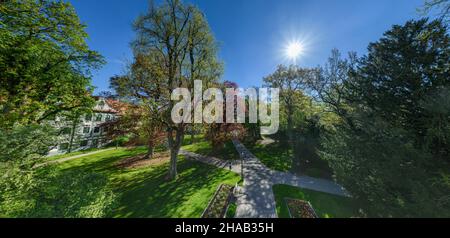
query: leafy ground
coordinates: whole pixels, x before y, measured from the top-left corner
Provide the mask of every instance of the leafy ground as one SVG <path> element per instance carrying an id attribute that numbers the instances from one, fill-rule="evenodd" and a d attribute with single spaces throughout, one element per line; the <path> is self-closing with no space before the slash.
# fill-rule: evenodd
<path id="1" fill-rule="evenodd" d="M 278 141 L 270 144 L 264 145 L 257 143 L 252 144 L 248 143 L 245 144 L 248 149 L 266 166 L 271 169 L 285 172 L 290 171 L 302 175 L 309 175 L 307 176 L 329 179 L 332 177 L 331 170 L 325 161 L 322 161 L 310 148 L 306 148 L 306 146 L 300 146 L 299 150 L 300 158 L 300 167 L 296 168 L 293 162 L 294 152 L 285 145 L 281 145 Z"/>
<path id="2" fill-rule="evenodd" d="M 285 199 L 286 198 L 298 199 L 310 202 L 319 217 L 324 218 L 347 218 L 360 216 L 358 212 L 359 211 L 359 207 L 353 199 L 329 194 L 285 185 L 274 185 L 273 190 L 275 197 L 278 216 L 281 218 L 289 218 L 289 214 Z"/>
<path id="3" fill-rule="evenodd" d="M 145 217 L 170 218 L 199 218 L 201 214 L 219 185 L 223 183 L 233 185 L 237 183 L 240 179 L 237 174 L 210 166 L 180 158 L 178 165 L 179 176 L 177 180 L 168 182 L 165 178 L 168 170 L 168 156 L 159 153 L 154 160 L 142 162 L 141 157 L 147 150 L 142 147 L 132 149 L 122 148 L 103 152 L 69 161 L 55 166 L 58 171 L 62 173 L 67 171 L 88 170 L 99 172 L 107 175 L 114 190 L 120 197 L 117 208 L 110 216 L 117 218 L 141 218 Z"/>
<path id="4" fill-rule="evenodd" d="M 197 143 L 191 144 L 187 144 L 182 147 L 184 150 L 195 153 L 207 156 L 212 156 L 220 159 L 227 160 L 238 160 L 241 158 L 240 157 L 233 144 L 232 141 L 228 141 L 224 146 L 223 148 L 218 150 L 214 150 L 210 143 L 203 138 L 199 137 L 196 142 Z"/>

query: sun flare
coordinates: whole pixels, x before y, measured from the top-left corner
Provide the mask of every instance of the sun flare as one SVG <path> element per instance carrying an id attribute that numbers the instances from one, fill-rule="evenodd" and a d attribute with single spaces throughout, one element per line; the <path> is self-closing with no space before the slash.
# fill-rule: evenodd
<path id="1" fill-rule="evenodd" d="M 304 51 L 304 47 L 303 46 L 300 42 L 296 41 L 295 41 L 288 44 L 285 50 L 285 53 L 288 58 L 292 60 L 296 60 Z"/>

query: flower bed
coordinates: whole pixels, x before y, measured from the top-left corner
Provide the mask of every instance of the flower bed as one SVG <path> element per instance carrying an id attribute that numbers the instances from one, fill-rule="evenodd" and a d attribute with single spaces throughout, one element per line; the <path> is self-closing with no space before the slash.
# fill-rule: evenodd
<path id="1" fill-rule="evenodd" d="M 292 218 L 318 218 L 313 208 L 310 203 L 302 200 L 294 199 L 286 199 L 286 202 L 291 219 Z"/>
<path id="2" fill-rule="evenodd" d="M 201 218 L 223 218 L 225 215 L 229 204 L 233 197 L 233 193 L 234 187 L 230 185 L 223 184 L 219 186 L 219 187 L 203 214 Z"/>

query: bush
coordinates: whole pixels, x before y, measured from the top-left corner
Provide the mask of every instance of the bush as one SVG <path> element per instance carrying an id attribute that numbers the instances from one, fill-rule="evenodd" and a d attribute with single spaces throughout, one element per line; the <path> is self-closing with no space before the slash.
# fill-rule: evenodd
<path id="1" fill-rule="evenodd" d="M 367 215 L 374 217 L 446 217 L 450 212 L 450 205 L 447 192 L 450 188 L 442 174 L 448 174 L 448 167 L 444 162 L 434 159 L 431 153 L 414 146 L 414 137 L 405 131 L 388 125 L 376 119 L 374 125 L 364 124 L 360 133 L 356 133 L 346 128 L 342 128 L 324 138 L 323 143 L 324 148 L 321 153 L 322 158 L 328 161 L 339 181 L 356 198 L 367 204 Z"/>
<path id="2" fill-rule="evenodd" d="M 67 172 L 59 173 L 49 168 L 37 171 L 33 166 L 47 153 L 54 140 L 53 130 L 49 126 L 30 125 L 28 126 L 16 126 L 12 129 L 0 131 L 0 217 L 43 217 L 47 218 L 60 217 L 105 217 L 115 204 L 115 196 L 109 187 L 107 178 L 100 174 L 85 172 Z"/>
<path id="3" fill-rule="evenodd" d="M 11 129 L 0 129 L 0 163 L 4 163 L 8 162 L 13 163 L 20 163 L 22 166 L 29 165 L 37 161 L 37 159 L 48 154 L 50 146 L 54 145 L 55 137 L 55 132 L 53 128 L 49 126 L 33 125 L 29 125 L 27 126 L 16 126 Z"/>
<path id="4" fill-rule="evenodd" d="M 34 218 L 98 218 L 105 217 L 111 212 L 115 205 L 116 197 L 108 186 L 107 178 L 103 175 L 94 173 L 66 172 L 59 174 L 49 171 L 39 174 L 31 172 L 27 173 L 18 170 L 10 171 L 0 180 L 0 215 L 7 217 Z"/>

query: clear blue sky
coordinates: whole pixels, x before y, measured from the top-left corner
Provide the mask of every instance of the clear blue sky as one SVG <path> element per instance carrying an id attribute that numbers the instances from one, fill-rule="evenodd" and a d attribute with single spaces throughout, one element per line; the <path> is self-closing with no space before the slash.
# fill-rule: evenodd
<path id="1" fill-rule="evenodd" d="M 380 38 L 384 32 L 394 24 L 402 24 L 409 19 L 420 17 L 415 10 L 423 4 L 423 0 L 189 0 L 204 12 L 216 38 L 220 43 L 220 57 L 225 63 L 225 71 L 224 80 L 236 81 L 241 87 L 260 86 L 263 77 L 273 72 L 278 64 L 289 63 L 284 56 L 283 47 L 294 38 L 304 42 L 306 47 L 305 54 L 299 59 L 298 64 L 305 66 L 316 66 L 325 62 L 332 48 L 338 48 L 344 53 L 350 51 L 356 51 L 360 55 L 365 53 L 368 44 Z M 90 38 L 88 42 L 91 48 L 100 52 L 107 59 L 107 64 L 94 75 L 93 83 L 97 88 L 97 92 L 109 89 L 109 77 L 124 72 L 124 63 L 132 59 L 129 44 L 135 36 L 130 25 L 138 15 L 146 11 L 147 7 L 147 0 L 133 0 L 129 1 L 117 0 L 69 0 L 75 7 L 83 23 L 87 24 Z"/>

